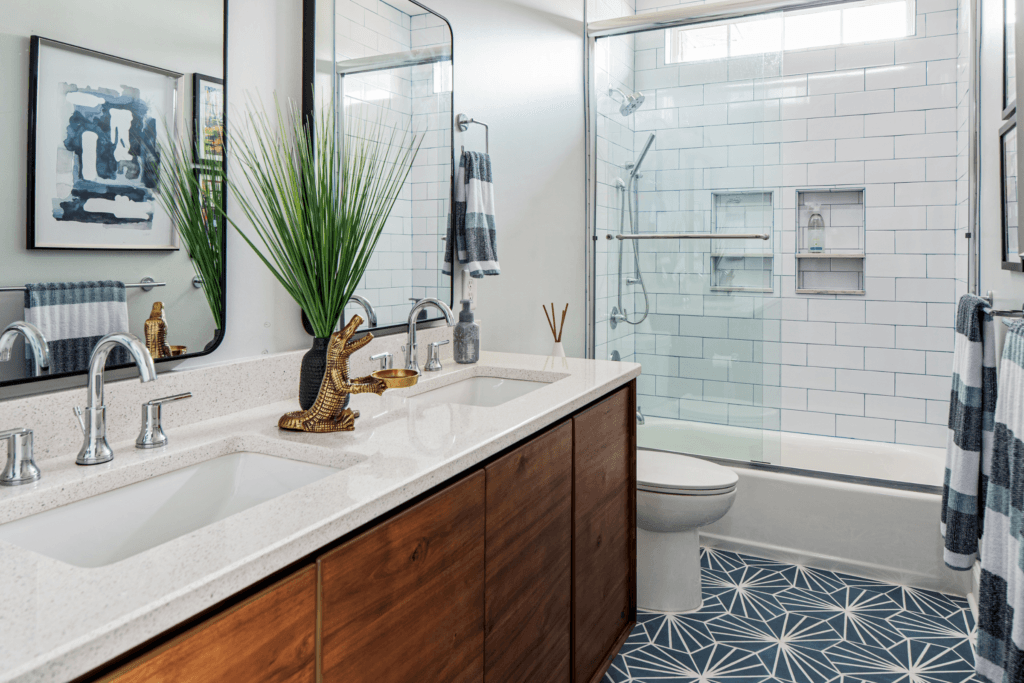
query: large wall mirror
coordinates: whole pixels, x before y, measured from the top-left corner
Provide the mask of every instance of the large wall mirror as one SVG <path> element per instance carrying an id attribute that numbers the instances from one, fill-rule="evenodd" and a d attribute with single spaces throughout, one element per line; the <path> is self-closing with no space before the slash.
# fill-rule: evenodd
<path id="1" fill-rule="evenodd" d="M 19 319 L 35 323 L 48 339 L 52 361 L 44 369 L 19 338 L 10 362 L 0 363 L 0 386 L 86 372 L 91 347 L 102 334 L 127 331 L 145 340 L 148 320 L 156 310 L 164 322 L 149 329 L 166 331 L 163 363 L 210 352 L 221 341 L 224 311 L 224 296 L 207 298 L 206 292 L 223 291 L 223 270 L 212 289 L 198 276 L 189 254 L 159 201 L 159 158 L 169 136 L 195 138 L 195 169 L 224 166 L 226 30 L 227 0 L 149 0 L 127 3 L 122 0 L 34 0 L 6 4 L 0 24 L 0 149 L 0 231 L 0 329 Z M 128 360 L 113 354 L 109 368 Z M 223 238 L 224 226 L 212 221 L 212 228 Z"/>
<path id="2" fill-rule="evenodd" d="M 452 77 L 452 36 L 448 21 L 419 3 L 408 0 L 375 0 L 357 3 L 346 0 L 306 0 L 305 57 L 304 71 L 308 94 L 304 104 L 308 114 L 333 110 L 338 136 L 358 130 L 358 121 L 382 121 L 401 130 L 410 129 L 423 139 L 411 173 L 390 217 L 357 292 L 375 309 L 378 332 L 406 325 L 412 305 L 421 298 L 436 298 L 452 304 L 451 276 L 441 274 L 452 191 L 453 164 Z M 420 321 L 441 317 L 435 308 L 421 310 Z M 361 307 L 351 303 L 344 314 L 366 316 Z"/>

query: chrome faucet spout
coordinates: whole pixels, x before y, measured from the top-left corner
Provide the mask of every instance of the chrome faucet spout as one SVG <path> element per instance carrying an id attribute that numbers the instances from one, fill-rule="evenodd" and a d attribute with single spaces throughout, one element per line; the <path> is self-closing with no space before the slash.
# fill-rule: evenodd
<path id="1" fill-rule="evenodd" d="M 48 342 L 43 334 L 35 325 L 22 321 L 16 321 L 9 324 L 0 335 L 0 361 L 6 362 L 10 360 L 13 346 L 19 334 L 25 337 L 26 341 L 31 347 L 34 359 L 40 368 L 50 368 L 50 359 Z"/>
<path id="2" fill-rule="evenodd" d="M 157 379 L 156 369 L 151 356 L 144 343 L 136 336 L 126 333 L 114 333 L 101 338 L 92 351 L 89 367 L 87 403 L 84 412 L 76 409 L 84 434 L 84 442 L 76 460 L 78 465 L 90 465 L 104 463 L 113 459 L 113 453 L 107 441 L 106 436 L 103 372 L 109 353 L 117 346 L 122 346 L 128 350 L 138 368 L 141 382 L 151 382 Z"/>
<path id="3" fill-rule="evenodd" d="M 376 328 L 378 323 L 377 316 L 373 307 L 367 299 L 354 293 L 349 300 L 350 303 L 355 303 L 361 306 L 365 312 L 366 316 L 367 328 Z M 339 327 L 344 323 L 339 323 Z"/>
<path id="4" fill-rule="evenodd" d="M 417 332 L 416 328 L 417 318 L 421 310 L 429 306 L 437 308 L 444 316 L 448 326 L 452 327 L 456 324 L 455 315 L 446 303 L 436 298 L 424 298 L 415 303 L 410 311 L 408 322 L 408 335 L 406 347 L 406 369 L 419 371 L 417 352 Z"/>

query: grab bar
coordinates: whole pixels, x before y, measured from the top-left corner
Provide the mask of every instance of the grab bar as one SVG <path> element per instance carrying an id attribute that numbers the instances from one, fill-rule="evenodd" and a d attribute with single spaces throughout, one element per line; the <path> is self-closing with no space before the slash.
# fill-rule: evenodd
<path id="1" fill-rule="evenodd" d="M 633 239 L 639 240 L 650 239 L 752 239 L 770 240 L 770 235 L 757 233 L 743 234 L 690 233 L 642 233 L 640 234 L 610 234 L 606 236 L 608 240 L 616 239 L 620 240 Z"/>

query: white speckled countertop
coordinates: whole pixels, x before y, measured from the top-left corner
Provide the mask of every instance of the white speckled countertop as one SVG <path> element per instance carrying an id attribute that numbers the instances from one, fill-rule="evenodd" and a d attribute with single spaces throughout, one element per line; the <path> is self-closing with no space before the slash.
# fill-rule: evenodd
<path id="1" fill-rule="evenodd" d="M 444 371 L 427 374 L 415 388 L 353 397 L 352 406 L 362 412 L 354 433 L 306 434 L 277 430 L 277 417 L 296 407 L 297 401 L 276 402 L 179 427 L 165 418 L 170 445 L 156 451 L 136 451 L 131 439 L 114 443 L 115 461 L 89 468 L 74 465 L 74 451 L 40 461 L 43 480 L 28 486 L 0 490 L 0 524 L 228 453 L 248 450 L 343 468 L 335 474 L 110 566 L 88 569 L 75 567 L 0 541 L 0 573 L 6 584 L 0 614 L 0 681 L 66 681 L 83 674 L 176 625 L 564 417 L 640 374 L 639 364 L 494 353 L 484 353 L 476 366 L 446 363 Z M 493 409 L 461 405 L 410 403 L 408 397 L 473 376 L 487 376 L 546 381 L 553 383 Z M 202 383 L 202 370 L 189 373 L 196 384 Z"/>

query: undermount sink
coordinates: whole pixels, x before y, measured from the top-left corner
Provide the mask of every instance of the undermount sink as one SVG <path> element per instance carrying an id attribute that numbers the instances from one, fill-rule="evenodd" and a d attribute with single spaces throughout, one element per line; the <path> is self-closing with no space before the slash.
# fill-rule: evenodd
<path id="1" fill-rule="evenodd" d="M 420 403 L 468 405 L 480 407 L 495 407 L 548 385 L 549 382 L 522 380 L 493 377 L 473 377 L 413 396 L 410 401 Z"/>
<path id="2" fill-rule="evenodd" d="M 223 456 L 1 525 L 0 540 L 79 567 L 100 567 L 125 559 L 338 472 L 335 468 L 250 452 L 239 452 Z"/>

